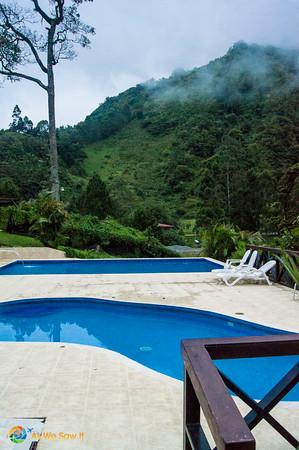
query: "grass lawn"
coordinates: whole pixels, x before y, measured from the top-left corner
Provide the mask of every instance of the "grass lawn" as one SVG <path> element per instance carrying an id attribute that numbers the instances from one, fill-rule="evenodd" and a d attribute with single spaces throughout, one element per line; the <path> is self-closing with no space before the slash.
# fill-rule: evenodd
<path id="1" fill-rule="evenodd" d="M 44 246 L 41 241 L 35 238 L 21 235 L 11 234 L 4 231 L 0 231 L 0 247 L 42 247 Z"/>

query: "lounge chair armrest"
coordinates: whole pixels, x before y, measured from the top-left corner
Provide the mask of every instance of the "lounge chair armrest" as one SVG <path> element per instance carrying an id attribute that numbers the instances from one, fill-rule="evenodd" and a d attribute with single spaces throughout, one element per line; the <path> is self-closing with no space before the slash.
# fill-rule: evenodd
<path id="1" fill-rule="evenodd" d="M 260 269 L 258 269 L 254 267 L 245 267 L 246 271 L 251 272 L 249 273 L 254 273 L 256 274 L 257 272 L 261 272 Z"/>
<path id="2" fill-rule="evenodd" d="M 238 263 L 241 262 L 241 259 L 227 259 L 226 262 L 226 264 Z"/>
<path id="3" fill-rule="evenodd" d="M 240 259 L 227 259 L 225 264 L 224 267 L 227 268 L 231 268 L 237 266 L 241 263 L 242 260 Z"/>

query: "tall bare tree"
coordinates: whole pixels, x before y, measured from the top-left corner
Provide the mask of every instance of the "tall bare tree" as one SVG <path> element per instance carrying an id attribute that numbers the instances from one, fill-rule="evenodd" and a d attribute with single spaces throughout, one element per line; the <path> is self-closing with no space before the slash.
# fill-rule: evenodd
<path id="1" fill-rule="evenodd" d="M 51 189 L 53 198 L 59 200 L 60 194 L 55 113 L 55 95 L 54 68 L 60 60 L 66 59 L 70 60 L 76 56 L 75 49 L 76 44 L 86 48 L 90 43 L 89 35 L 94 34 L 94 28 L 87 25 L 81 21 L 78 6 L 85 1 L 93 0 L 70 0 L 66 6 L 66 0 L 48 0 L 47 7 L 42 8 L 37 0 L 30 0 L 32 8 L 28 9 L 20 7 L 16 3 L 10 2 L 4 3 L 0 1 L 0 73 L 10 80 L 15 81 L 22 79 L 28 80 L 37 84 L 47 92 L 48 102 L 49 132 L 49 146 L 51 177 Z M 27 72 L 29 66 L 32 62 L 36 65 L 41 73 L 42 77 Z"/>

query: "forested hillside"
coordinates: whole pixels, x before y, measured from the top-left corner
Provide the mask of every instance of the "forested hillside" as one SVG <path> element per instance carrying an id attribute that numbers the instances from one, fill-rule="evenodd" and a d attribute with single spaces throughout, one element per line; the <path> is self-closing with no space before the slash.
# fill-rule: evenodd
<path id="1" fill-rule="evenodd" d="M 271 231 L 295 225 L 298 212 L 299 184 L 299 52 L 246 44 L 241 42 L 234 45 L 224 57 L 217 59 L 206 66 L 189 71 L 176 71 L 167 79 L 147 82 L 130 89 L 113 98 L 109 98 L 82 122 L 74 127 L 65 127 L 58 130 L 61 173 L 65 190 L 64 195 L 71 209 L 76 210 L 77 200 L 89 176 L 97 172 L 105 182 L 112 201 L 114 214 L 123 221 L 128 221 L 136 209 L 154 204 L 173 220 L 196 219 L 200 226 L 222 222 L 231 223 L 243 229 Z M 47 177 L 45 150 L 46 136 L 4 131 L 0 134 L 1 175 L 6 174 L 14 180 L 22 196 L 28 198 L 45 185 Z"/>
<path id="2" fill-rule="evenodd" d="M 272 48 L 238 43 L 222 58 L 217 59 L 205 67 L 187 72 L 176 72 L 168 79 L 150 82 L 129 90 L 115 98 L 109 99 L 75 129 L 90 143 L 86 148 L 87 159 L 84 164 L 87 172 L 96 171 L 103 176 L 117 197 L 117 191 L 121 194 L 122 202 L 130 204 L 132 198 L 142 200 L 148 198 L 163 199 L 177 216 L 194 217 L 203 225 L 218 221 L 230 221 L 245 229 L 273 228 L 280 222 L 292 222 L 298 212 L 298 193 L 299 123 L 299 53 Z"/>

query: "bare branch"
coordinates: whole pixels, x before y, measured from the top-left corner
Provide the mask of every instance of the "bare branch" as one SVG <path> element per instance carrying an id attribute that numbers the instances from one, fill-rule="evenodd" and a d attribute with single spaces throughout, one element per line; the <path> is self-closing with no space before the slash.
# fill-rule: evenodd
<path id="1" fill-rule="evenodd" d="M 33 1 L 36 12 L 38 12 L 45 21 L 51 25 L 53 19 L 46 14 L 39 5 L 38 0 L 31 0 Z"/>
<path id="2" fill-rule="evenodd" d="M 40 80 L 37 78 L 21 73 L 10 71 L 9 69 L 3 70 L 0 69 L 0 74 L 6 76 L 10 78 L 22 78 L 27 80 L 32 81 L 39 85 L 42 88 L 47 91 L 48 91 L 48 89 L 46 85 Z"/>
<path id="3" fill-rule="evenodd" d="M 64 0 L 56 0 L 56 5 L 55 9 L 56 13 L 56 23 L 57 25 L 63 21 L 64 17 Z"/>
<path id="4" fill-rule="evenodd" d="M 3 15 L 5 19 L 5 24 L 7 28 L 14 32 L 16 36 L 17 36 L 24 42 L 29 46 L 34 56 L 36 61 L 41 69 L 44 73 L 47 73 L 47 69 L 44 65 L 38 53 L 30 39 L 23 33 L 16 28 L 15 27 L 10 21 L 4 9 L 0 3 L 0 10 Z"/>

